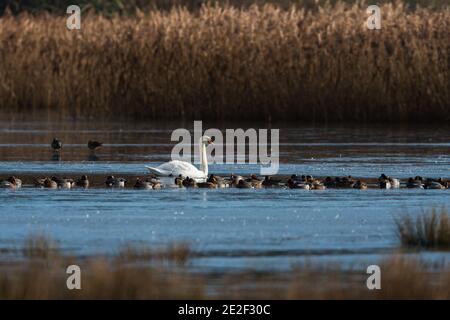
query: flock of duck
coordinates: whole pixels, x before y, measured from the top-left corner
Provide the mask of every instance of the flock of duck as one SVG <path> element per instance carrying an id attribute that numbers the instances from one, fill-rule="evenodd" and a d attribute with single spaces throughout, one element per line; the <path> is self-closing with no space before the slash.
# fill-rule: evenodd
<path id="1" fill-rule="evenodd" d="M 170 185 L 182 188 L 206 188 L 210 189 L 231 187 L 244 189 L 277 188 L 313 190 L 322 190 L 330 188 L 345 189 L 358 189 L 362 190 L 370 188 L 391 189 L 399 188 L 420 189 L 446 189 L 450 188 L 450 181 L 439 178 L 437 179 L 425 178 L 418 176 L 410 178 L 403 182 L 398 179 L 389 177 L 383 174 L 377 179 L 375 183 L 370 184 L 350 176 L 340 177 L 327 177 L 323 180 L 317 179 L 310 175 L 303 175 L 299 176 L 294 174 L 286 179 L 277 179 L 271 176 L 267 176 L 261 178 L 253 174 L 247 177 L 233 174 L 228 177 L 222 177 L 212 173 L 205 181 L 199 181 L 189 177 L 177 176 Z M 54 177 L 37 178 L 34 182 L 34 187 L 54 189 L 89 188 L 91 185 L 87 175 L 83 175 L 78 179 Z M 153 174 L 144 178 L 137 178 L 131 186 L 136 189 L 161 189 L 164 185 L 158 177 Z M 106 178 L 103 185 L 108 188 L 126 188 L 128 180 L 122 177 L 115 177 L 111 175 Z M 18 189 L 22 187 L 22 180 L 16 177 L 12 176 L 8 178 L 0 181 L 0 188 Z"/>
<path id="2" fill-rule="evenodd" d="M 163 185 L 159 177 L 166 177 L 170 180 L 175 177 L 169 185 L 185 188 L 223 188 L 232 187 L 244 189 L 273 188 L 281 188 L 315 190 L 321 190 L 329 188 L 368 189 L 369 187 L 374 188 L 388 189 L 405 187 L 411 189 L 449 189 L 450 181 L 441 178 L 435 179 L 418 176 L 410 178 L 403 183 L 398 179 L 387 176 L 383 174 L 374 182 L 368 183 L 350 176 L 338 177 L 327 177 L 321 180 L 309 175 L 299 175 L 293 174 L 289 178 L 281 179 L 271 176 L 259 177 L 253 174 L 248 177 L 233 174 L 227 178 L 212 174 L 208 175 L 208 167 L 206 153 L 206 145 L 214 143 L 214 139 L 204 135 L 199 141 L 199 147 L 201 161 L 200 170 L 188 162 L 173 160 L 156 167 L 146 167 L 150 172 L 148 177 L 136 179 L 133 185 L 134 189 L 160 189 Z M 89 188 L 91 184 L 86 174 L 77 179 L 55 177 L 35 178 L 34 186 L 42 188 L 54 189 Z M 128 179 L 109 175 L 104 182 L 104 186 L 111 188 L 125 188 Z M 22 179 L 12 176 L 4 180 L 0 180 L 0 188 L 18 189 L 22 187 Z M 62 149 L 62 142 L 54 137 L 51 146 L 55 153 Z M 94 151 L 102 146 L 102 142 L 89 140 L 87 145 L 90 150 Z"/>

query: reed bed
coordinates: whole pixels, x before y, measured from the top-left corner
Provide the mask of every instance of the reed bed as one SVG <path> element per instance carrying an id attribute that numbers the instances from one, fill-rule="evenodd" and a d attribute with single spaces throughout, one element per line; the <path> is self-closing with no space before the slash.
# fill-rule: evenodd
<path id="1" fill-rule="evenodd" d="M 420 247 L 440 249 L 450 249 L 450 216 L 446 208 L 438 209 L 434 208 L 419 215 L 415 219 L 408 215 L 405 215 L 396 220 L 398 234 L 402 244 L 406 246 Z"/>
<path id="2" fill-rule="evenodd" d="M 38 239 L 28 240 L 21 251 L 23 259 L 6 262 L 0 253 L 0 299 L 214 299 L 218 298 L 229 299 L 449 299 L 450 269 L 447 264 L 431 265 L 419 260 L 394 254 L 379 262 L 381 270 L 381 290 L 367 290 L 366 283 L 367 276 L 365 268 L 342 269 L 339 265 L 305 263 L 293 266 L 289 272 L 263 272 L 252 270 L 221 272 L 199 272 L 179 263 L 180 250 L 175 246 L 166 248 L 167 252 L 163 255 L 161 250 L 126 247 L 114 257 L 96 256 L 84 257 L 74 257 L 57 250 L 53 241 L 40 237 Z M 81 268 L 81 290 L 69 290 L 66 286 L 66 267 L 75 264 Z M 30 250 L 39 250 L 39 255 L 27 255 Z"/>
<path id="3" fill-rule="evenodd" d="M 300 6 L 308 10 L 315 10 L 319 6 L 327 3 L 334 4 L 340 1 L 351 4 L 358 2 L 360 0 L 117 0 L 113 1 L 105 0 L 98 0 L 94 1 L 88 0 L 78 0 L 76 3 L 83 11 L 97 12 L 105 15 L 118 14 L 128 15 L 155 10 L 169 10 L 177 6 L 183 6 L 192 11 L 198 10 L 203 4 L 232 5 L 236 7 L 247 7 L 254 4 L 260 5 L 269 4 L 273 4 L 283 8 L 288 8 L 293 5 Z M 47 12 L 59 14 L 65 14 L 67 7 L 74 4 L 72 0 L 4 0 L 0 5 L 0 15 L 8 10 L 15 15 L 23 12 L 38 13 L 43 12 Z M 440 8 L 448 5 L 447 0 L 404 0 L 405 4 L 412 9 L 418 6 L 423 6 L 431 8 Z M 392 0 L 380 0 L 376 3 L 388 3 Z"/>
<path id="4" fill-rule="evenodd" d="M 382 30 L 371 31 L 366 28 L 366 3 L 350 4 L 339 2 L 334 5 L 325 5 L 311 12 L 295 5 L 285 9 L 275 5 L 256 5 L 240 8 L 229 5 L 204 5 L 194 12 L 185 7 L 175 7 L 167 11 L 155 10 L 130 16 L 106 16 L 95 14 L 84 14 L 80 31 L 65 30 L 66 17 L 44 14 L 4 15 L 0 20 L 0 113 L 67 118 L 107 118 L 237 120 L 292 120 L 312 122 L 411 122 L 426 121 L 447 122 L 450 118 L 450 39 L 449 34 L 450 10 L 423 8 L 408 10 L 403 2 L 382 5 Z"/>

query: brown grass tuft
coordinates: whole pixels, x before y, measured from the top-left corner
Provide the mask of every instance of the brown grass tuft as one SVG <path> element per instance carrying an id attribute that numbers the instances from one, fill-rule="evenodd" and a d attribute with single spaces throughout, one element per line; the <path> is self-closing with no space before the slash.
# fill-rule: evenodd
<path id="1" fill-rule="evenodd" d="M 191 254 L 191 251 L 189 245 L 185 243 L 178 244 L 171 244 L 163 248 L 155 249 L 153 248 L 151 249 L 144 245 L 127 245 L 123 248 L 119 252 L 116 259 L 121 262 L 149 261 L 150 262 L 154 261 L 159 262 L 173 262 L 179 265 L 184 265 L 188 260 Z"/>
<path id="2" fill-rule="evenodd" d="M 24 245 L 21 251 L 24 257 L 32 259 L 34 258 L 43 259 L 47 259 L 51 257 L 58 256 L 60 255 L 60 252 L 58 244 L 50 239 L 49 237 L 44 234 L 34 234 L 27 237 L 25 241 Z"/>
<path id="3" fill-rule="evenodd" d="M 421 214 L 415 219 L 407 215 L 403 216 L 396 220 L 397 229 L 399 237 L 403 245 L 407 246 L 431 248 L 442 249 L 450 249 L 450 217 L 446 208 L 441 208 L 439 212 L 436 208 L 434 208 Z"/>

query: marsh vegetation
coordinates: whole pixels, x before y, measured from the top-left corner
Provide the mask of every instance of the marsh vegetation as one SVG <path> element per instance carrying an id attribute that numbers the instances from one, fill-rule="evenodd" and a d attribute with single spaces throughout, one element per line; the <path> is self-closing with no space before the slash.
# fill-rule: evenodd
<path id="1" fill-rule="evenodd" d="M 434 249 L 450 249 L 450 216 L 446 208 L 437 209 L 433 208 L 426 211 L 414 218 L 408 215 L 404 215 L 396 220 L 396 223 L 399 237 L 403 245 L 410 247 L 418 247 Z"/>
<path id="2" fill-rule="evenodd" d="M 30 238 L 22 249 L 23 253 L 38 252 L 38 255 L 25 254 L 20 262 L 0 262 L 0 299 L 209 299 L 214 298 L 237 299 L 449 299 L 450 271 L 448 265 L 433 266 L 420 260 L 399 255 L 392 255 L 379 262 L 382 272 L 382 290 L 368 290 L 366 286 L 367 270 L 356 267 L 351 270 L 343 269 L 334 264 L 296 264 L 287 272 L 260 272 L 255 270 L 228 271 L 219 273 L 199 272 L 190 270 L 187 266 L 186 253 L 192 251 L 185 245 L 168 247 L 157 250 L 141 247 L 127 246 L 115 256 L 111 257 L 99 255 L 81 258 L 68 255 L 57 249 L 54 242 L 40 236 L 36 239 Z M 68 290 L 66 286 L 66 268 L 74 263 L 82 269 L 81 290 Z"/>
<path id="3" fill-rule="evenodd" d="M 273 120 L 301 120 L 311 122 L 337 121 L 362 122 L 410 122 L 429 121 L 446 122 L 450 117 L 450 39 L 448 35 L 450 10 L 427 8 L 411 10 L 402 2 L 382 5 L 383 19 L 382 30 L 370 31 L 365 26 L 367 15 L 365 5 L 340 2 L 334 5 L 325 5 L 319 10 L 306 10 L 303 6 L 253 5 L 242 7 L 206 4 L 194 11 L 185 6 L 174 7 L 169 10 L 152 10 L 131 15 L 109 17 L 91 12 L 83 15 L 82 29 L 78 31 L 65 30 L 66 16 L 60 15 L 36 14 L 4 15 L 0 20 L 0 39 L 2 46 L 0 65 L 0 104 L 2 113 L 45 115 L 70 118 L 119 117 L 164 119 Z"/>

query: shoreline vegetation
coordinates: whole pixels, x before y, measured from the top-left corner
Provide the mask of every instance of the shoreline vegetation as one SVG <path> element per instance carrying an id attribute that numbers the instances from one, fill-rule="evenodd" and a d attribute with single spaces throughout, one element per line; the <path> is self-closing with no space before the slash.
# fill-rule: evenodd
<path id="1" fill-rule="evenodd" d="M 381 5 L 382 29 L 372 31 L 365 28 L 367 3 L 350 4 L 342 2 L 309 10 L 306 4 L 286 7 L 276 4 L 236 6 L 232 2 L 222 5 L 206 4 L 193 11 L 183 6 L 151 10 L 130 15 L 115 15 L 107 16 L 86 10 L 82 17 L 82 30 L 70 31 L 65 28 L 67 16 L 40 12 L 36 14 L 11 10 L 0 18 L 0 112 L 10 116 L 21 114 L 73 119 L 123 118 L 148 119 L 184 119 L 262 121 L 295 121 L 311 123 L 335 122 L 372 123 L 407 123 L 430 122 L 447 123 L 450 119 L 450 40 L 448 36 L 450 13 L 448 7 L 411 9 L 403 2 Z"/>
<path id="2" fill-rule="evenodd" d="M 57 243 L 44 236 L 36 236 L 26 240 L 19 259 L 7 259 L 12 254 L 0 250 L 0 299 L 207 299 L 449 299 L 450 267 L 447 263 L 430 263 L 418 258 L 407 257 L 399 252 L 384 257 L 378 263 L 382 271 L 381 290 L 369 290 L 366 285 L 368 275 L 364 267 L 358 266 L 343 269 L 338 264 L 316 263 L 307 262 L 293 265 L 289 271 L 261 271 L 249 269 L 219 272 L 192 270 L 189 266 L 190 250 L 188 245 L 174 245 L 159 249 L 150 249 L 143 246 L 126 246 L 115 255 L 109 257 L 101 255 L 78 257 L 63 253 L 58 247 Z M 68 290 L 66 286 L 66 268 L 75 264 L 81 268 L 81 290 Z"/>
<path id="3" fill-rule="evenodd" d="M 425 211 L 414 219 L 410 215 L 405 215 L 395 220 L 397 228 L 397 233 L 403 246 L 410 247 L 434 249 L 449 250 L 450 248 L 450 214 L 446 208 L 436 209 L 438 208 L 432 208 L 432 209 Z"/>

